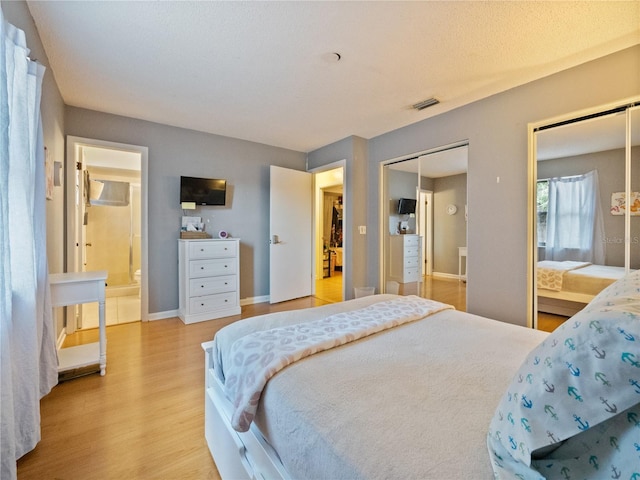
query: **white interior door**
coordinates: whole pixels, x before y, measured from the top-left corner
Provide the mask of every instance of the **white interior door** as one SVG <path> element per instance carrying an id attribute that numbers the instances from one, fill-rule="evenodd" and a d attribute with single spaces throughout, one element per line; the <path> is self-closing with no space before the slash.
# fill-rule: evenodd
<path id="1" fill-rule="evenodd" d="M 311 295 L 312 291 L 313 267 L 312 212 L 312 174 L 271 165 L 270 170 L 270 304 Z"/>

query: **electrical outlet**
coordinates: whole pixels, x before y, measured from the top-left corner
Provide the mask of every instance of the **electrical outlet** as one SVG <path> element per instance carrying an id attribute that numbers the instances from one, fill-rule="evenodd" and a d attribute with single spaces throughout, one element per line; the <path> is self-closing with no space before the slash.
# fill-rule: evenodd
<path id="1" fill-rule="evenodd" d="M 365 235 L 366 233 L 366 226 L 359 226 L 359 232 L 361 235 Z"/>

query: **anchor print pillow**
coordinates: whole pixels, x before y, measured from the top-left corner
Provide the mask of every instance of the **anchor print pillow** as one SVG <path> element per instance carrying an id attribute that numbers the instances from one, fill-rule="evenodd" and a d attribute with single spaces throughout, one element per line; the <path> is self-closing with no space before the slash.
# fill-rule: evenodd
<path id="1" fill-rule="evenodd" d="M 557 329 L 529 354 L 502 398 L 490 425 L 487 441 L 495 476 L 499 479 L 521 478 L 526 479 L 618 478 L 640 480 L 640 316 L 637 308 L 640 304 L 640 272 L 628 276 L 609 287 L 588 306 Z"/>

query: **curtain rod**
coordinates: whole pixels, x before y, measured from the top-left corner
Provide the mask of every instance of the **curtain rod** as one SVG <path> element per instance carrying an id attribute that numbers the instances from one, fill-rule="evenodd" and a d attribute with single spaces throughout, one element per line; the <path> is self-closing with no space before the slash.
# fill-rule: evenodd
<path id="1" fill-rule="evenodd" d="M 587 120 L 625 111 L 629 109 L 640 105 L 640 101 L 613 108 L 608 110 L 587 115 L 542 126 L 535 128 L 534 132 L 542 131 L 548 129 L 570 124 L 577 123 L 581 121 Z"/>

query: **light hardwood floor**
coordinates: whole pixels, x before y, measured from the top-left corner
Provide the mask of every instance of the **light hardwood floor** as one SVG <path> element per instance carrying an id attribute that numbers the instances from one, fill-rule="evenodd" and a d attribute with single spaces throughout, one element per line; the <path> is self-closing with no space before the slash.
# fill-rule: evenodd
<path id="1" fill-rule="evenodd" d="M 336 275 L 317 283 L 315 296 L 272 305 L 265 303 L 242 307 L 242 315 L 188 325 L 175 318 L 150 322 L 115 325 L 107 328 L 107 373 L 103 378 L 96 373 L 58 384 L 41 402 L 42 439 L 35 449 L 18 461 L 18 480 L 65 480 L 156 479 L 161 480 L 220 479 L 204 439 L 204 355 L 200 344 L 212 339 L 218 329 L 239 319 L 271 312 L 313 307 L 342 300 L 341 276 Z M 466 284 L 453 279 L 427 278 L 421 287 L 421 295 L 454 305 L 459 310 L 466 310 Z M 97 330 L 79 331 L 67 339 L 65 346 L 97 341 Z"/>
<path id="2" fill-rule="evenodd" d="M 36 448 L 18 461 L 18 479 L 23 480 L 64 480 L 157 479 L 161 480 L 220 479 L 204 440 L 204 354 L 200 346 L 202 342 L 211 340 L 218 329 L 238 319 L 269 312 L 309 307 L 330 303 L 314 296 L 275 305 L 259 304 L 243 307 L 241 315 L 186 326 L 177 318 L 148 322 L 138 322 L 107 327 L 107 373 L 104 377 L 94 374 L 63 382 L 41 400 L 41 423 L 42 439 Z M 67 339 L 65 346 L 97 341 L 96 329 L 76 333 Z"/>
<path id="3" fill-rule="evenodd" d="M 544 331 L 551 332 L 566 321 L 570 317 L 568 317 L 541 312 L 538 312 L 538 329 Z"/>

